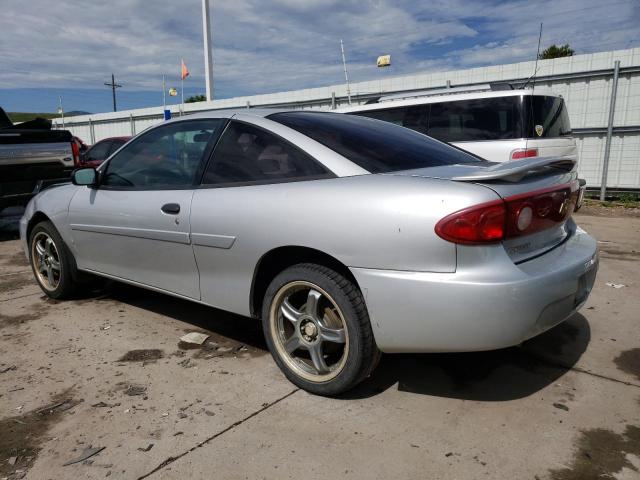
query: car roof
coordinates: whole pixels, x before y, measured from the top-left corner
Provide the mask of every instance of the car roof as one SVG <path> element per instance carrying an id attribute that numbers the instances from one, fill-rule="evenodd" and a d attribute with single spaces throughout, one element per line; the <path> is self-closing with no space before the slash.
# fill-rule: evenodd
<path id="1" fill-rule="evenodd" d="M 553 92 L 548 88 L 538 87 L 534 89 L 501 90 L 495 91 L 482 91 L 460 92 L 448 94 L 443 90 L 430 94 L 426 91 L 423 95 L 407 93 L 404 99 L 401 94 L 394 95 L 385 100 L 383 96 L 379 102 L 364 105 L 345 107 L 340 108 L 335 111 L 342 113 L 365 111 L 426 104 L 467 100 L 520 96 L 537 95 L 561 97 Z"/>
<path id="2" fill-rule="evenodd" d="M 189 120 L 207 118 L 231 118 L 239 114 L 256 116 L 262 118 L 275 113 L 279 113 L 295 111 L 299 111 L 301 110 L 289 109 L 265 108 L 232 108 L 228 109 L 225 109 L 206 111 L 190 114 L 182 117 L 175 117 L 168 121 L 172 122 L 174 121 Z"/>
<path id="3" fill-rule="evenodd" d="M 107 137 L 102 139 L 95 143 L 99 143 L 104 141 L 123 140 L 127 141 L 128 140 L 133 137 L 129 136 L 114 136 L 112 137 Z"/>

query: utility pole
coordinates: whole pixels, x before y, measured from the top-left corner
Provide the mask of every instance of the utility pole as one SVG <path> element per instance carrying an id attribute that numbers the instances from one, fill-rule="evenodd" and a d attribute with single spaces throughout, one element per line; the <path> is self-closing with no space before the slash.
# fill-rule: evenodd
<path id="1" fill-rule="evenodd" d="M 206 92 L 206 97 L 207 101 L 213 100 L 214 90 L 214 84 L 212 66 L 213 68 L 212 59 L 211 34 L 210 21 L 210 11 L 209 0 L 202 0 L 203 33 L 205 70 Z"/>
<path id="2" fill-rule="evenodd" d="M 109 83 L 105 82 L 104 85 L 112 88 L 113 104 L 113 112 L 117 111 L 116 102 L 116 88 L 119 88 L 123 86 L 119 84 L 116 84 L 115 81 L 114 74 L 112 73 L 111 77 L 111 82 Z"/>
<path id="3" fill-rule="evenodd" d="M 347 94 L 348 100 L 348 104 L 350 105 L 352 104 L 351 100 L 351 96 L 349 80 L 347 71 L 345 55 L 344 50 L 343 41 L 344 40 L 340 39 L 340 42 L 342 57 L 344 71 L 346 83 Z"/>

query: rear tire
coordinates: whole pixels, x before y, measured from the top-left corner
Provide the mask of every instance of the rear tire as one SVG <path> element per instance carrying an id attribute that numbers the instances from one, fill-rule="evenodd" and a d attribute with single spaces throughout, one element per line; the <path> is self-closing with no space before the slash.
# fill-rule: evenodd
<path id="1" fill-rule="evenodd" d="M 44 221 L 37 224 L 33 229 L 29 238 L 29 259 L 36 281 L 45 294 L 54 299 L 63 299 L 70 298 L 76 293 L 78 285 L 76 280 L 79 274 L 72 254 L 53 225 L 50 221 Z"/>
<path id="2" fill-rule="evenodd" d="M 299 387 L 312 393 L 325 396 L 336 395 L 351 389 L 369 375 L 378 363 L 380 353 L 376 345 L 363 296 L 357 286 L 340 274 L 326 267 L 309 263 L 295 265 L 278 274 L 269 285 L 265 294 L 262 311 L 263 328 L 267 344 L 276 363 L 290 381 Z"/>

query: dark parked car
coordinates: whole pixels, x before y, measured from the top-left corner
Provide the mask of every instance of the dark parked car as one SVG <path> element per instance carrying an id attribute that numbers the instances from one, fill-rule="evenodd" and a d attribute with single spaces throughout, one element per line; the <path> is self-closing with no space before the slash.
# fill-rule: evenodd
<path id="1" fill-rule="evenodd" d="M 81 166 L 86 166 L 97 167 L 113 153 L 128 141 L 132 137 L 126 136 L 120 137 L 112 137 L 104 139 L 96 143 L 87 150 L 81 157 L 80 162 Z"/>

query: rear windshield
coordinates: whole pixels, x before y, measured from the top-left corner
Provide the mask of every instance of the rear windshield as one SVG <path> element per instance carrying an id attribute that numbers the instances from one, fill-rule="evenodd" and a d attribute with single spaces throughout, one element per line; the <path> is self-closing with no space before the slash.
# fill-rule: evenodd
<path id="1" fill-rule="evenodd" d="M 571 133 L 568 115 L 563 99 L 558 97 L 535 95 L 526 95 L 452 101 L 358 112 L 353 114 L 383 120 L 415 130 L 445 142 L 479 141 L 530 138 L 552 138 L 567 135 Z"/>
<path id="2" fill-rule="evenodd" d="M 524 98 L 524 103 L 523 108 L 526 128 L 524 136 L 528 138 L 554 138 L 571 135 L 571 130 L 568 113 L 562 98 L 549 96 L 530 96 Z"/>
<path id="3" fill-rule="evenodd" d="M 371 119 L 335 113 L 305 112 L 288 112 L 269 115 L 268 118 L 293 129 L 328 147 L 371 173 L 384 173 L 412 169 L 454 164 L 479 162 L 476 157 L 408 129 Z"/>

